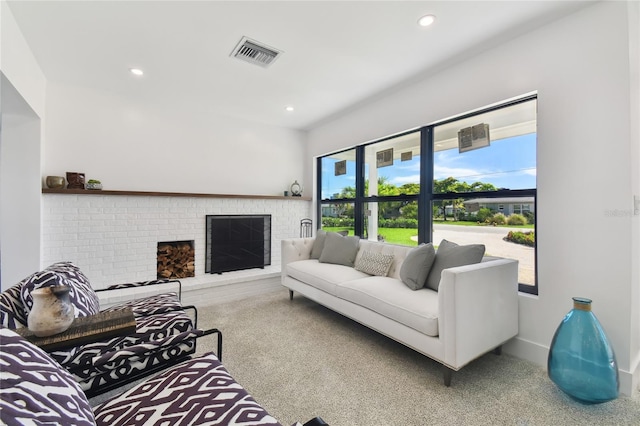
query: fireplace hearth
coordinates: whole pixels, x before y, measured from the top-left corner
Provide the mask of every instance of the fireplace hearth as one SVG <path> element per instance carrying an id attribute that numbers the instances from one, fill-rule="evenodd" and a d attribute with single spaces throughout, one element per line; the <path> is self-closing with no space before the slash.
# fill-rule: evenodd
<path id="1" fill-rule="evenodd" d="M 263 268 L 271 263 L 271 215 L 206 215 L 206 249 L 205 272 L 213 274 L 255 268 Z"/>

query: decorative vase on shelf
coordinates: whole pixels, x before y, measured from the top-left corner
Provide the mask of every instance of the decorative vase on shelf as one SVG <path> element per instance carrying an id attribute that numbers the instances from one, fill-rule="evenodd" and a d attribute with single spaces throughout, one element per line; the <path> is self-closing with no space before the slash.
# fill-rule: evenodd
<path id="1" fill-rule="evenodd" d="M 617 364 L 614 351 L 601 325 L 591 310 L 591 299 L 573 297 L 574 307 L 564 318 L 554 334 L 549 352 L 547 365 L 549 378 L 564 392 L 573 398 L 583 403 L 592 404 L 605 402 L 618 398 L 619 388 L 619 377 Z"/>
<path id="2" fill-rule="evenodd" d="M 27 321 L 28 329 L 33 332 L 35 336 L 40 337 L 50 336 L 67 330 L 74 320 L 75 314 L 75 309 L 70 300 L 70 287 L 66 285 L 57 285 L 59 286 L 44 287 L 36 289 L 31 292 L 33 299 L 33 305 L 28 316 Z"/>
<path id="3" fill-rule="evenodd" d="M 293 184 L 292 184 L 290 188 L 292 196 L 296 197 L 300 197 L 302 194 L 302 186 L 295 180 Z"/>

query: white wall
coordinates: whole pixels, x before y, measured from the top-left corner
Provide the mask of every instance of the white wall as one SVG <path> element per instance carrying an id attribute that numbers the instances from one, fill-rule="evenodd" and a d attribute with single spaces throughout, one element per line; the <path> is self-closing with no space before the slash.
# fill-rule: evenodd
<path id="1" fill-rule="evenodd" d="M 630 30 L 629 35 L 630 45 L 629 49 L 631 77 L 630 129 L 631 151 L 630 160 L 632 173 L 631 184 L 635 198 L 633 207 L 634 215 L 640 214 L 640 157 L 640 2 L 629 2 L 629 24 Z M 640 220 L 633 220 L 632 225 L 632 248 L 631 253 L 632 265 L 632 295 L 631 300 L 633 308 L 631 320 L 632 333 L 631 348 L 640 347 L 640 264 L 637 260 L 640 256 Z M 640 384 L 640 352 L 636 353 L 634 358 L 632 350 L 632 369 L 635 364 L 634 387 L 636 390 Z"/>
<path id="2" fill-rule="evenodd" d="M 134 95 L 127 98 L 82 87 L 61 85 L 50 83 L 48 87 L 46 108 L 48 121 L 44 158 L 43 175 L 64 175 L 67 171 L 84 172 L 87 179 L 93 178 L 101 180 L 105 189 L 177 192 L 264 195 L 280 195 L 297 179 L 302 180 L 304 165 L 302 161 L 305 147 L 302 132 L 254 123 L 235 118 L 216 116 L 198 108 L 180 109 L 169 101 L 165 104 L 140 103 Z"/>
<path id="3" fill-rule="evenodd" d="M 630 35 L 627 3 L 604 1 L 441 71 L 374 101 L 310 132 L 308 154 L 315 156 L 429 123 L 532 91 L 538 91 L 538 211 L 537 220 L 539 297 L 521 295 L 520 300 L 520 332 L 518 338 L 507 347 L 507 351 L 544 365 L 553 333 L 563 317 L 572 307 L 571 296 L 593 298 L 593 309 L 609 336 L 616 352 L 621 374 L 621 391 L 630 395 L 639 352 L 638 325 L 631 321 L 638 318 L 637 279 L 633 282 L 632 271 L 640 255 L 631 238 L 632 222 L 636 225 L 640 217 L 629 214 L 632 198 L 632 170 L 639 166 L 637 156 L 631 161 L 630 75 L 629 54 Z"/>
<path id="4" fill-rule="evenodd" d="M 28 114 L 23 111 L 31 111 L 12 86 L 1 73 L 2 81 L 2 114 L 0 122 L 0 196 L 2 200 L 0 204 L 0 253 L 1 271 L 0 280 L 3 291 L 40 267 L 40 187 L 40 121 L 34 113 Z"/>
<path id="5" fill-rule="evenodd" d="M 43 74 L 28 47 L 6 3 L 2 0 L 0 7 L 0 159 L 0 287 L 3 291 L 28 274 L 38 269 L 40 265 L 40 227 L 41 217 L 40 178 L 41 128 L 43 121 L 46 81 Z"/>
<path id="6" fill-rule="evenodd" d="M 42 118 L 44 114 L 46 79 L 21 32 L 9 7 L 5 0 L 0 0 L 0 68 L 5 76 L 13 85 L 36 115 Z"/>

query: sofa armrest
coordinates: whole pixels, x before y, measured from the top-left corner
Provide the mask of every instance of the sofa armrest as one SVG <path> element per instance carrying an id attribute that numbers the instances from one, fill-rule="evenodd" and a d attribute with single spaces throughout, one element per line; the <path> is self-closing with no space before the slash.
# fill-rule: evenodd
<path id="1" fill-rule="evenodd" d="M 480 263 L 447 269 L 442 272 L 439 290 L 439 334 L 444 343 L 444 362 L 456 371 L 479 356 L 494 349 L 518 334 L 518 261 L 511 259 L 499 259 Z"/>
<path id="2" fill-rule="evenodd" d="M 289 263 L 300 260 L 306 260 L 310 259 L 311 251 L 315 240 L 314 236 L 309 238 L 301 238 L 285 239 L 281 240 L 281 275 L 283 279 L 286 275 L 286 265 Z"/>

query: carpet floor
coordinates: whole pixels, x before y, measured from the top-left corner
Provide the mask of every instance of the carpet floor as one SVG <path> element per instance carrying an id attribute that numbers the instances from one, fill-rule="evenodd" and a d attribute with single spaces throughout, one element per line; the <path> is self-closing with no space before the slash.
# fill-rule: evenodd
<path id="1" fill-rule="evenodd" d="M 219 327 L 224 337 L 223 363 L 235 378 L 276 418 L 285 425 L 319 416 L 333 426 L 379 425 L 383 426 L 470 425 L 640 425 L 640 396 L 622 397 L 607 403 L 595 405 L 583 405 L 566 396 L 548 379 L 545 369 L 533 363 L 507 355 L 487 354 L 454 374 L 451 387 L 442 385 L 442 366 L 404 346 L 299 295 L 290 302 L 286 288 L 278 291 L 231 302 L 213 303 L 199 307 L 199 324 L 201 328 Z M 215 348 L 213 341 L 201 339 L 197 350 L 201 353 Z"/>

